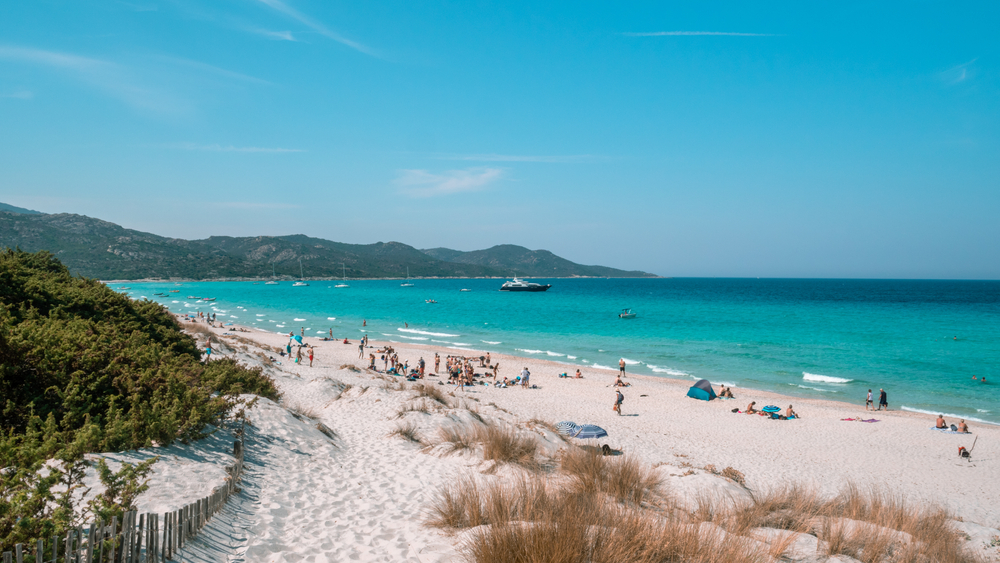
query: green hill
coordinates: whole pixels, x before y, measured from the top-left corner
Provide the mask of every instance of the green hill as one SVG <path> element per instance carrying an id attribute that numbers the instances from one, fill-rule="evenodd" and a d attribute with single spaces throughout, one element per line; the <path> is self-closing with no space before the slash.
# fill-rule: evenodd
<path id="1" fill-rule="evenodd" d="M 601 266 L 580 265 L 560 257 L 546 250 L 530 250 L 524 247 L 513 245 L 498 245 L 488 249 L 466 252 L 443 248 L 427 249 L 422 251 L 436 259 L 457 263 L 484 266 L 504 271 L 507 276 L 514 275 L 529 277 L 658 277 L 654 275 L 639 271 L 627 271 Z"/>
<path id="2" fill-rule="evenodd" d="M 514 274 L 536 277 L 656 277 L 651 274 L 575 264 L 544 250 L 533 251 L 515 245 L 502 245 L 481 251 L 465 252 L 441 248 L 422 251 L 400 242 L 380 242 L 372 244 L 347 244 L 301 235 L 242 237 L 215 236 L 201 240 L 175 239 L 130 229 L 102 220 L 75 214 L 44 214 L 36 212 L 0 210 L 0 247 L 17 248 L 31 252 L 49 251 L 74 273 L 105 280 L 265 278 L 274 274 L 280 278 L 300 278 L 300 267 L 305 278 L 340 278 L 345 272 L 348 278 L 401 278 L 408 274 L 412 277 L 509 277 Z"/>

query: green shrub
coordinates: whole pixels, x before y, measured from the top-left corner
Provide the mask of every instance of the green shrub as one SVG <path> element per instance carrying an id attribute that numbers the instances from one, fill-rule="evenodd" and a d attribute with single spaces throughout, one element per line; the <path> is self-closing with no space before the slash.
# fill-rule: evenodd
<path id="1" fill-rule="evenodd" d="M 258 369 L 247 369 L 228 359 L 203 364 L 195 340 L 183 333 L 172 315 L 160 305 L 146 300 L 135 301 L 94 280 L 74 276 L 48 252 L 29 253 L 11 249 L 0 251 L 0 428 L 0 548 L 9 547 L 14 539 L 26 542 L 64 528 L 72 517 L 59 512 L 61 506 L 71 508 L 68 498 L 50 492 L 55 485 L 72 486 L 83 453 L 98 451 L 118 451 L 202 437 L 208 425 L 218 423 L 240 405 L 237 395 L 247 393 L 279 399 L 275 383 Z M 62 460 L 62 468 L 38 477 L 44 459 Z"/>

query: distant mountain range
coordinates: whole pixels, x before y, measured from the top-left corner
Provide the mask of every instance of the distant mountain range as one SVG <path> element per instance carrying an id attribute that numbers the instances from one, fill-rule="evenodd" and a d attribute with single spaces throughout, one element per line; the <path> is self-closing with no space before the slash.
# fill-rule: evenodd
<path id="1" fill-rule="evenodd" d="M 270 278 L 273 272 L 279 278 L 299 278 L 300 264 L 306 278 L 340 278 L 345 272 L 348 278 L 402 278 L 409 272 L 410 277 L 509 277 L 515 274 L 525 277 L 657 277 L 649 273 L 575 264 L 544 250 L 534 251 L 514 245 L 501 245 L 485 250 L 465 252 L 441 248 L 422 250 L 397 242 L 362 245 L 341 243 L 300 235 L 244 237 L 215 236 L 202 240 L 174 239 L 124 228 L 114 223 L 75 214 L 45 214 L 0 203 L 0 247 L 17 247 L 29 251 L 47 250 L 53 253 L 74 273 L 101 279 L 181 279 Z"/>

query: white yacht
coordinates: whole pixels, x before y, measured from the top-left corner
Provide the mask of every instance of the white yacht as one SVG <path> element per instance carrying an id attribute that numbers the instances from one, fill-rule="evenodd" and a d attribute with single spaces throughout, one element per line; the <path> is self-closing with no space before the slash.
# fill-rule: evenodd
<path id="1" fill-rule="evenodd" d="M 272 280 L 265 283 L 265 285 L 279 285 L 279 282 L 274 279 L 276 277 L 273 262 L 272 265 Z"/>
<path id="2" fill-rule="evenodd" d="M 527 282 L 519 279 L 515 276 L 512 281 L 505 282 L 500 289 L 500 291 L 505 291 L 540 292 L 548 291 L 552 284 L 546 284 L 544 285 L 532 282 Z"/>

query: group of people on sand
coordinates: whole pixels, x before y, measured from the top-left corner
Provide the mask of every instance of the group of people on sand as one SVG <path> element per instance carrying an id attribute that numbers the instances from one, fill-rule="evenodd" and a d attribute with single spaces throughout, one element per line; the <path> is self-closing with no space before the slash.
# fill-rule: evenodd
<path id="1" fill-rule="evenodd" d="M 872 410 L 883 410 L 883 406 L 886 411 L 890 410 L 888 408 L 887 395 L 884 389 L 880 388 L 879 403 L 878 408 L 876 409 L 873 401 L 873 397 L 872 390 L 868 389 L 866 401 L 866 410 L 869 410 L 869 406 Z"/>
<path id="2" fill-rule="evenodd" d="M 785 411 L 784 417 L 787 419 L 798 419 L 802 417 L 793 410 L 793 406 L 790 404 Z M 756 401 L 751 401 L 744 412 L 744 414 L 767 414 L 758 409 L 755 409 Z"/>
<path id="3" fill-rule="evenodd" d="M 943 430 L 950 430 L 962 433 L 971 433 L 967 424 L 966 424 L 964 419 L 960 419 L 959 425 L 948 425 L 944 418 L 944 414 L 939 414 L 936 423 L 936 428 Z"/>
<path id="4" fill-rule="evenodd" d="M 720 385 L 720 390 L 717 396 L 721 398 L 735 399 L 735 398 L 732 392 L 731 387 L 727 387 L 724 385 Z"/>

